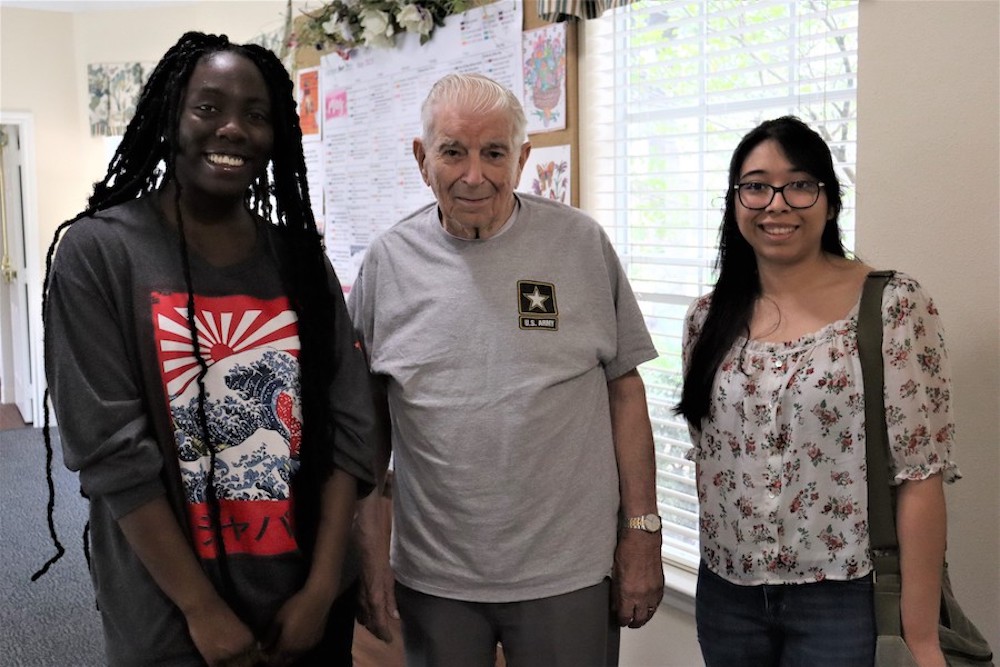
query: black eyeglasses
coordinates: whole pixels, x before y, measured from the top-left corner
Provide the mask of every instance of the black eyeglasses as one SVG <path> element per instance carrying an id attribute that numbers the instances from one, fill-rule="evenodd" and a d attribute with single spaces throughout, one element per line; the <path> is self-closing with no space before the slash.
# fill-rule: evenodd
<path id="1" fill-rule="evenodd" d="M 769 206 L 777 193 L 781 193 L 787 205 L 794 209 L 804 209 L 813 206 L 818 200 L 821 189 L 825 184 L 821 182 L 802 180 L 796 180 L 779 187 L 760 182 L 749 182 L 734 184 L 733 189 L 737 191 L 740 202 L 747 208 L 753 210 L 762 210 Z"/>

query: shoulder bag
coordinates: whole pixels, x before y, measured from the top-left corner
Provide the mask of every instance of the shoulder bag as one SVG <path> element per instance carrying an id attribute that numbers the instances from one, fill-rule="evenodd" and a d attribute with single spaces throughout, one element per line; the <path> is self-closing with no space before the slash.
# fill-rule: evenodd
<path id="1" fill-rule="evenodd" d="M 890 456 L 884 406 L 884 368 L 883 363 L 881 305 L 884 288 L 893 275 L 894 271 L 873 271 L 866 280 L 858 313 L 857 339 L 864 383 L 870 538 L 874 568 L 874 597 L 877 637 L 875 667 L 917 667 L 916 663 L 902 637 L 900 610 L 901 581 L 898 544 L 895 523 L 895 487 L 890 485 L 888 461 Z M 949 667 L 993 667 L 991 648 L 982 634 L 965 615 L 954 596 L 945 563 L 942 570 L 939 633 L 940 644 Z"/>

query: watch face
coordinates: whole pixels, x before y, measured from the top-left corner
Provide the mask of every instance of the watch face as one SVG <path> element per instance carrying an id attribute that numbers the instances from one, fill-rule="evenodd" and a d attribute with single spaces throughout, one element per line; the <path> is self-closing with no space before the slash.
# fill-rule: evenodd
<path id="1" fill-rule="evenodd" d="M 661 530 L 661 520 L 659 516 L 655 514 L 647 514 L 643 519 L 644 529 L 650 532 L 655 532 Z"/>

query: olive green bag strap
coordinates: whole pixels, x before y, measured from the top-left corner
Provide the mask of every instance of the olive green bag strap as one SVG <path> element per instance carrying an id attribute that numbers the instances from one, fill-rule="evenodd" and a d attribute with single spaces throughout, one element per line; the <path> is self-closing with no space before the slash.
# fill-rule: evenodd
<path id="1" fill-rule="evenodd" d="M 861 364 L 865 399 L 866 456 L 869 508 L 869 533 L 875 577 L 874 586 L 874 601 L 876 626 L 879 637 L 876 653 L 876 665 L 908 665 L 915 664 L 903 640 L 900 613 L 901 578 L 897 535 L 895 525 L 895 491 L 890 482 L 888 433 L 885 419 L 884 364 L 882 352 L 883 325 L 881 319 L 881 304 L 884 290 L 895 271 L 872 271 L 866 279 L 859 308 L 856 337 Z M 985 637 L 966 615 L 955 598 L 950 582 L 947 563 L 942 568 L 941 612 L 939 622 L 939 641 L 949 667 L 993 667 L 992 651 Z"/>
<path id="2" fill-rule="evenodd" d="M 889 477 L 889 452 L 887 428 L 885 418 L 884 381 L 884 364 L 882 350 L 883 326 L 881 318 L 881 304 L 884 290 L 895 271 L 872 271 L 866 278 L 859 307 L 857 323 L 857 343 L 861 365 L 864 391 L 869 532 L 875 576 L 875 610 L 878 635 L 901 635 L 899 596 L 901 588 L 898 546 L 894 514 L 894 496 Z"/>

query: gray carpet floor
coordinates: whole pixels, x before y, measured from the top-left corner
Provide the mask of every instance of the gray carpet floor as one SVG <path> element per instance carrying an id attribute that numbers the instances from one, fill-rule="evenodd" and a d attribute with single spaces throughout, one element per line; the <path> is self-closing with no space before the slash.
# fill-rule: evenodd
<path id="1" fill-rule="evenodd" d="M 39 581 L 31 582 L 30 577 L 56 552 L 49 537 L 46 519 L 47 487 L 45 479 L 45 456 L 41 428 L 24 428 L 0 432 L 0 664 L 13 667 L 86 667 L 104 664 L 101 626 L 83 553 L 82 538 L 87 512 L 86 501 L 79 496 L 77 477 L 63 466 L 56 435 L 53 469 L 56 491 L 55 522 L 58 535 L 66 550 L 65 555 Z"/>

